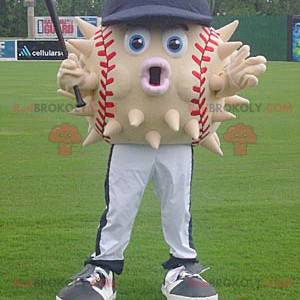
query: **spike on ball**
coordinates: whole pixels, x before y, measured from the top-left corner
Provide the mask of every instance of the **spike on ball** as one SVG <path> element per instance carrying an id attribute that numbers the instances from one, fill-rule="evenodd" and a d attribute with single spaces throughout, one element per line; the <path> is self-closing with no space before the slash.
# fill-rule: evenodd
<path id="1" fill-rule="evenodd" d="M 214 153 L 220 156 L 222 156 L 224 155 L 222 150 L 221 150 L 220 146 L 213 135 L 207 137 L 200 145 L 205 148 Z"/>
<path id="2" fill-rule="evenodd" d="M 143 123 L 145 118 L 144 113 L 140 110 L 136 109 L 132 109 L 128 114 L 128 117 L 130 125 L 134 127 L 138 127 Z"/>
<path id="3" fill-rule="evenodd" d="M 218 48 L 218 55 L 221 60 L 224 60 L 231 55 L 239 48 L 243 45 L 242 42 L 228 42 L 221 44 Z"/>
<path id="4" fill-rule="evenodd" d="M 87 57 L 89 57 L 91 55 L 93 48 L 93 44 L 91 40 L 73 39 L 69 40 L 69 42 L 73 47 L 74 47 L 81 53 Z"/>
<path id="5" fill-rule="evenodd" d="M 147 133 L 145 137 L 146 141 L 151 145 L 151 147 L 157 150 L 159 149 L 161 141 L 161 136 L 159 132 L 155 131 L 151 131 Z"/>
<path id="6" fill-rule="evenodd" d="M 194 139 L 198 139 L 198 138 L 200 134 L 200 129 L 198 121 L 196 119 L 192 119 L 185 125 L 184 129 L 187 135 L 191 136 Z"/>
<path id="7" fill-rule="evenodd" d="M 89 134 L 85 140 L 83 144 L 83 146 L 86 146 L 94 144 L 102 141 L 103 139 L 102 137 L 95 129 L 91 129 L 90 133 Z"/>
<path id="8" fill-rule="evenodd" d="M 95 34 L 97 30 L 97 27 L 83 20 L 79 17 L 75 17 L 76 21 L 80 29 L 80 30 L 87 39 L 91 39 Z"/>
<path id="9" fill-rule="evenodd" d="M 221 39 L 225 42 L 229 41 L 230 39 L 233 35 L 237 28 L 239 24 L 239 22 L 240 21 L 236 20 L 231 23 L 217 30 L 217 31 L 220 35 Z"/>
<path id="10" fill-rule="evenodd" d="M 168 111 L 165 116 L 165 121 L 167 124 L 173 131 L 178 132 L 180 128 L 180 114 L 177 110 L 173 109 L 172 109 Z"/>
<path id="11" fill-rule="evenodd" d="M 122 127 L 120 123 L 116 120 L 115 119 L 111 119 L 106 126 L 104 132 L 104 136 L 108 136 L 111 137 L 116 135 L 122 132 Z"/>
<path id="12" fill-rule="evenodd" d="M 79 57 L 81 53 L 79 53 L 81 52 L 77 49 L 67 41 L 66 42 L 66 47 L 69 53 L 73 53 L 74 54 L 78 57 Z"/>

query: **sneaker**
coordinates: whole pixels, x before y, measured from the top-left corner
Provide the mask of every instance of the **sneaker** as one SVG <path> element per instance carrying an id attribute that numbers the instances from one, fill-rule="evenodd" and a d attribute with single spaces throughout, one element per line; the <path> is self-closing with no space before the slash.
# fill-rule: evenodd
<path id="1" fill-rule="evenodd" d="M 193 264 L 189 268 L 188 264 L 187 266 L 182 266 L 171 270 L 167 272 L 164 283 L 162 286 L 162 292 L 165 297 L 169 300 L 218 300 L 218 296 L 216 290 L 206 281 L 200 275 L 208 269 L 204 269 L 200 274 L 193 272 Z"/>
<path id="2" fill-rule="evenodd" d="M 104 270 L 105 269 L 88 264 L 79 274 L 75 275 L 72 279 L 73 280 L 70 284 L 60 291 L 58 295 L 56 296 L 56 300 L 116 300 L 115 281 L 113 272 Z"/>

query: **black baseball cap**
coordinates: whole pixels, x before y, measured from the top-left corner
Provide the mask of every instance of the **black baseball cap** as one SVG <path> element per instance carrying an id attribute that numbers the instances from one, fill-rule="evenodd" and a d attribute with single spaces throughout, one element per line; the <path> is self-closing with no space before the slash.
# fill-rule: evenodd
<path id="1" fill-rule="evenodd" d="M 105 26 L 116 24 L 142 24 L 155 23 L 159 24 L 164 23 L 172 23 L 176 24 L 195 23 L 205 26 L 211 26 L 212 22 L 212 18 L 209 6 L 207 0 L 106 0 L 103 6 L 102 15 L 102 24 Z"/>

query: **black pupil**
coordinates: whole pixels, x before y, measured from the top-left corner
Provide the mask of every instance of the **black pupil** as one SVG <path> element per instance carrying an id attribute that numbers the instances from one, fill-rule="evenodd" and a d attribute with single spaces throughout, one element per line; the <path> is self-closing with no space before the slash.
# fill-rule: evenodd
<path id="1" fill-rule="evenodd" d="M 169 47 L 174 50 L 176 50 L 180 49 L 181 45 L 181 43 L 179 39 L 175 38 L 173 40 L 172 38 L 169 42 Z"/>
<path id="2" fill-rule="evenodd" d="M 143 41 L 143 39 L 139 37 L 135 37 L 137 38 L 134 38 L 132 42 L 132 46 L 136 49 L 137 49 L 137 50 L 142 48 L 144 44 Z"/>

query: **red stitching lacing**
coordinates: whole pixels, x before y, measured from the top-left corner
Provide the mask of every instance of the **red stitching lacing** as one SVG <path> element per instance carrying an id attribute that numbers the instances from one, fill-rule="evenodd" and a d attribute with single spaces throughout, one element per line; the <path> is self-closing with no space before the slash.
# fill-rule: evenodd
<path id="1" fill-rule="evenodd" d="M 115 105 L 113 101 L 108 101 L 108 97 L 113 97 L 114 95 L 113 91 L 110 89 L 110 85 L 114 82 L 114 78 L 112 77 L 111 72 L 115 69 L 116 65 L 112 63 L 113 60 L 117 55 L 116 51 L 111 51 L 109 48 L 114 44 L 114 40 L 111 36 L 113 31 L 108 27 L 104 27 L 97 31 L 94 38 L 98 56 L 101 58 L 99 65 L 101 68 L 101 74 L 98 106 L 99 104 L 98 114 L 96 118 L 96 128 L 101 135 L 103 135 L 104 129 L 107 123 L 106 119 L 114 118 L 115 117 L 113 109 Z M 110 143 L 110 137 L 105 137 L 104 135 L 104 139 Z"/>
<path id="2" fill-rule="evenodd" d="M 199 121 L 200 129 L 199 139 L 193 141 L 193 145 L 197 145 L 209 135 L 210 126 L 209 122 L 208 109 L 208 105 L 205 96 L 205 88 L 204 86 L 207 80 L 206 75 L 207 71 L 207 67 L 203 66 L 203 62 L 206 63 L 210 62 L 212 59 L 211 54 L 215 52 L 216 48 L 219 44 L 218 38 L 219 36 L 217 32 L 212 28 L 204 27 L 202 32 L 199 35 L 199 40 L 194 44 L 196 51 L 192 57 L 193 61 L 199 66 L 199 70 L 193 70 L 192 74 L 199 81 L 199 85 L 193 86 L 192 91 L 196 94 L 190 102 L 198 107 L 191 112 L 192 117 L 199 117 Z"/>

